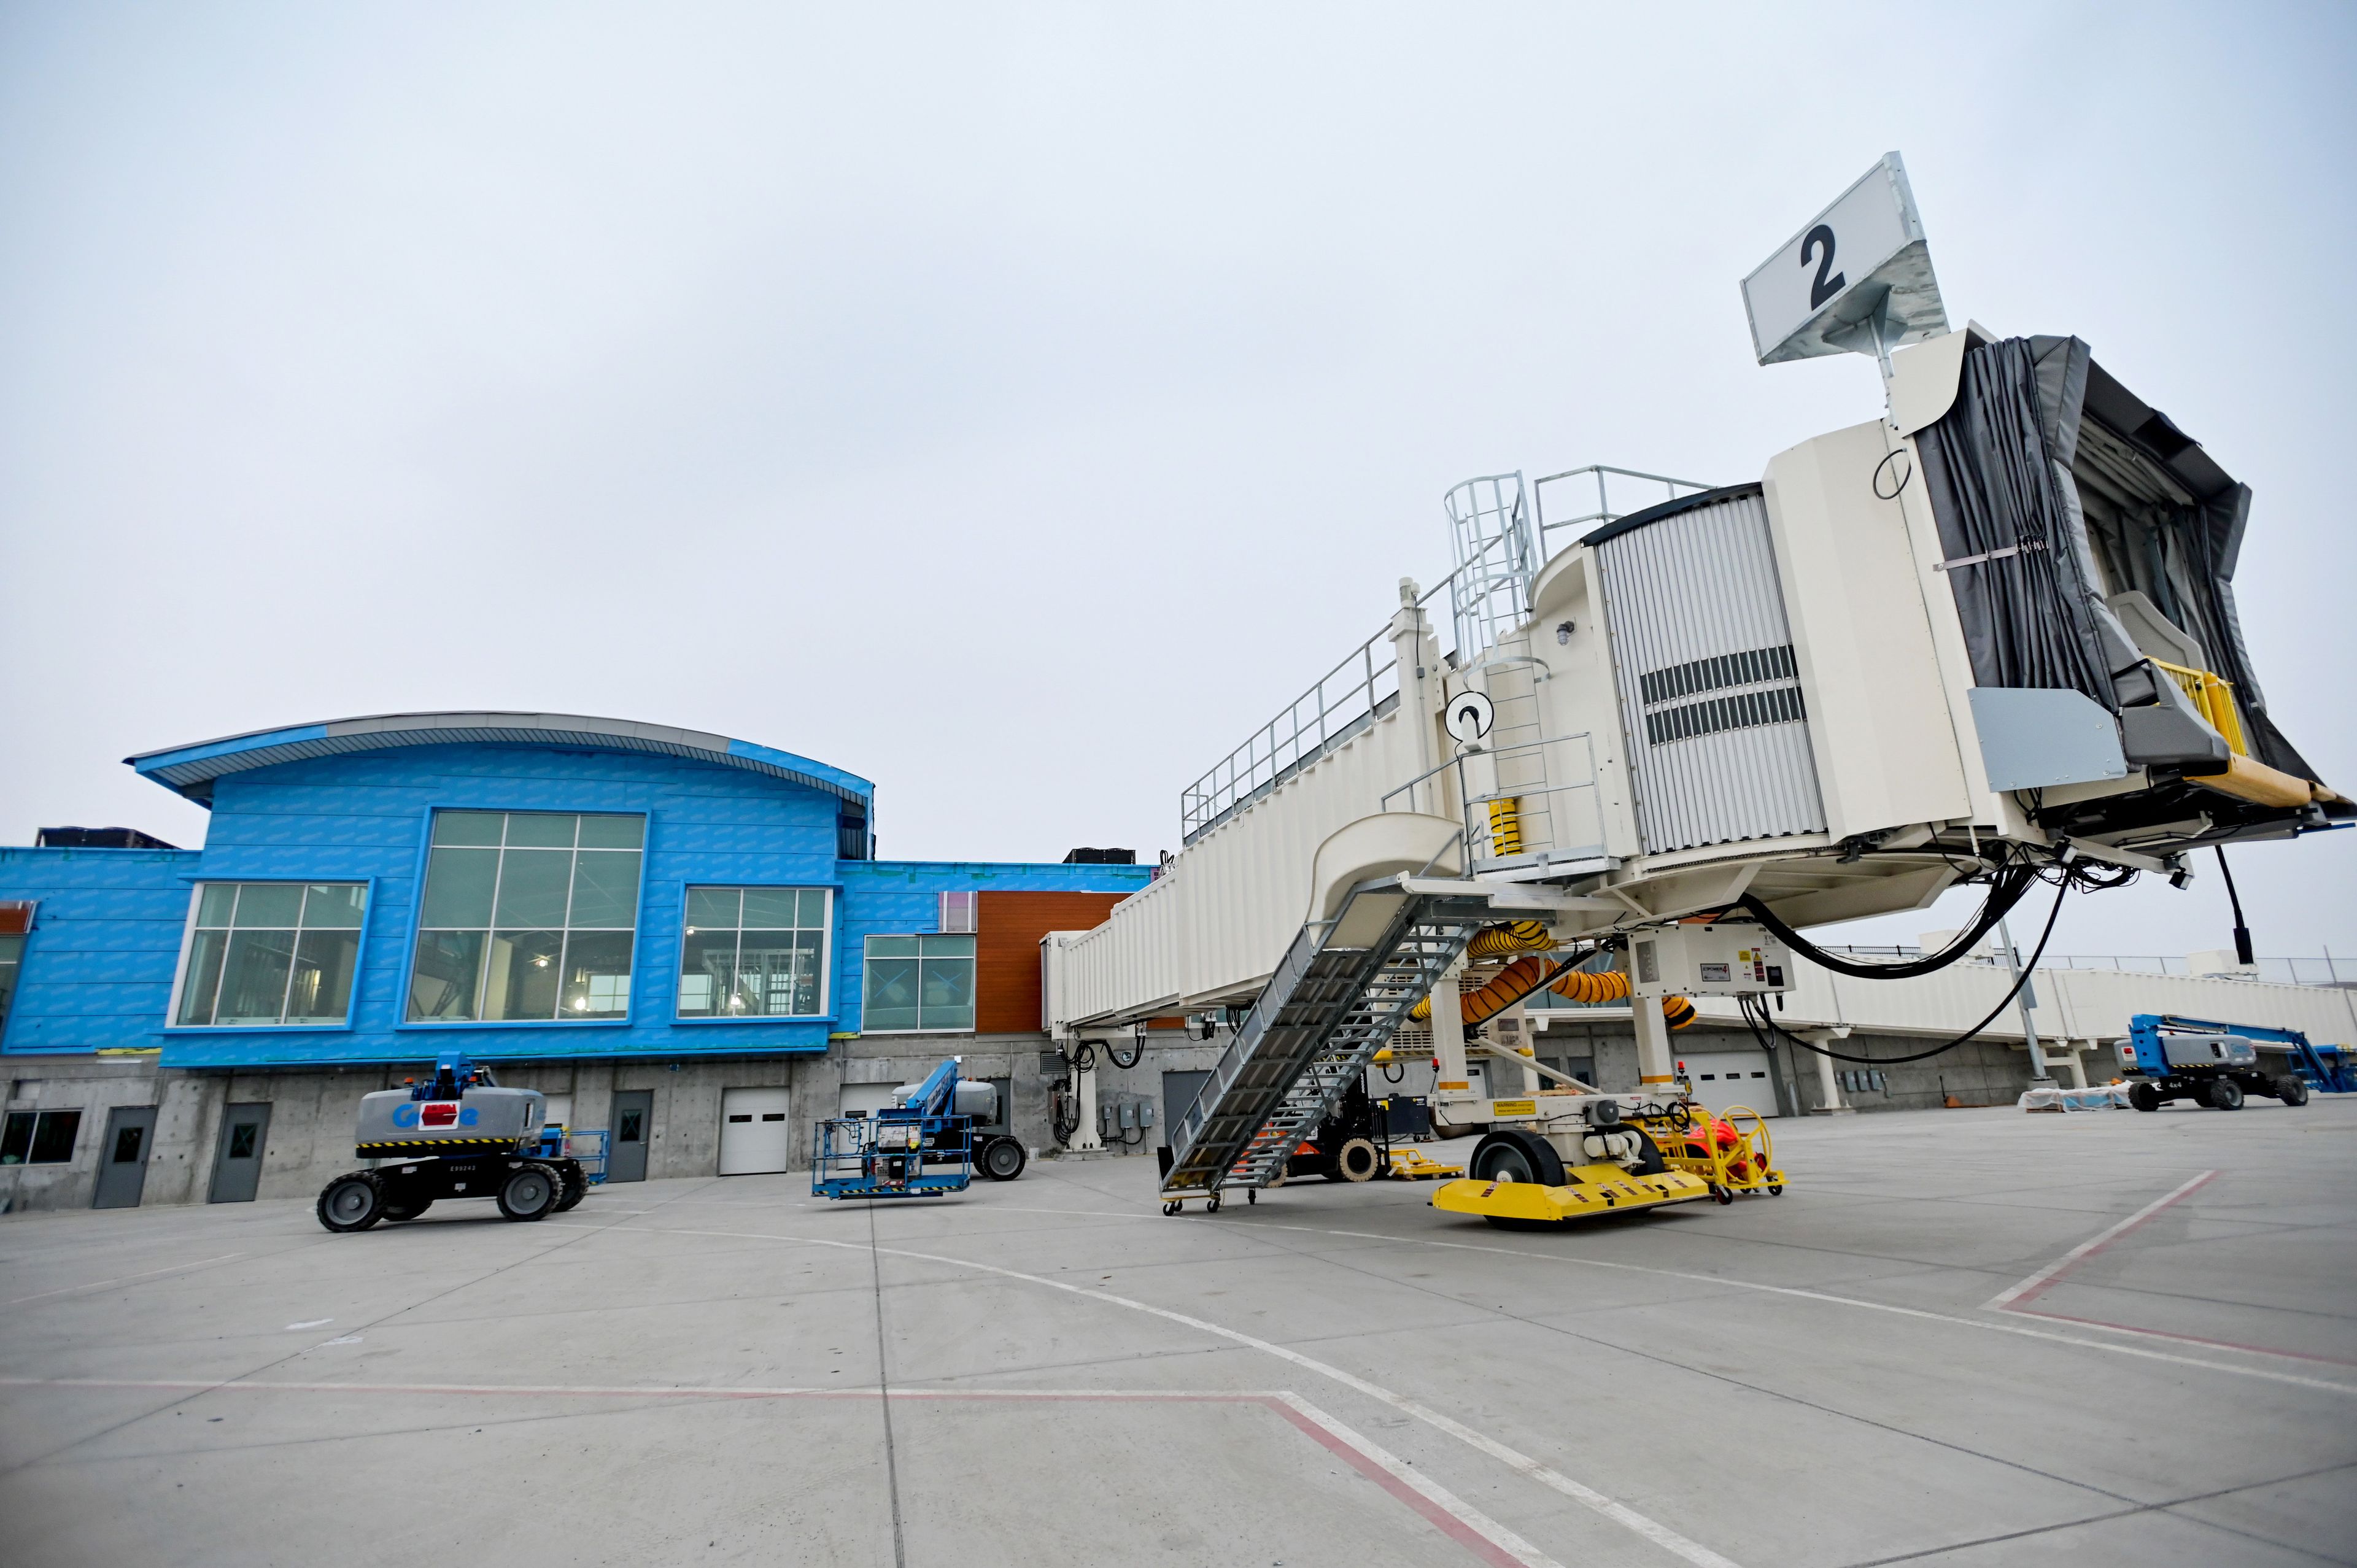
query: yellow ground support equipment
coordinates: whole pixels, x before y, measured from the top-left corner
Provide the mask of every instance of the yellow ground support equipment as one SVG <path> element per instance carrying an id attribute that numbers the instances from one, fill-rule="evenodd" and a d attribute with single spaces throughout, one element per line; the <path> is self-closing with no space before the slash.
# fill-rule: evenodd
<path id="1" fill-rule="evenodd" d="M 1459 1177 L 1464 1175 L 1464 1165 L 1436 1162 L 1419 1151 L 1411 1148 L 1393 1150 L 1385 1175 L 1393 1179 L 1412 1180 Z"/>
<path id="2" fill-rule="evenodd" d="M 1782 1195 L 1784 1174 L 1774 1165 L 1771 1138 L 1765 1119 L 1749 1107 L 1734 1106 L 1718 1117 L 1706 1111 L 1690 1117 L 1683 1126 L 1673 1125 L 1670 1118 L 1640 1118 L 1671 1168 L 1695 1176 L 1708 1184 L 1710 1195 L 1722 1204 L 1731 1204 L 1738 1193 Z"/>
<path id="3" fill-rule="evenodd" d="M 1676 1168 L 1651 1175 L 1634 1175 L 1617 1164 L 1602 1163 L 1564 1167 L 1565 1184 L 1549 1187 L 1501 1177 L 1488 1180 L 1460 1179 L 1448 1182 L 1433 1192 L 1432 1207 L 1505 1222 L 1553 1223 L 1710 1197 L 1712 1190 L 1703 1178 Z"/>

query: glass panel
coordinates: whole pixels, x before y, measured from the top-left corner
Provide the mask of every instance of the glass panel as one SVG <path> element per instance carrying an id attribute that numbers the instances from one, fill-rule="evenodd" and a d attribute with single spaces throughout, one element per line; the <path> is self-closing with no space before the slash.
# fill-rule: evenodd
<path id="1" fill-rule="evenodd" d="M 640 857 L 636 852 L 585 852 L 576 854 L 569 925 L 575 927 L 634 929 Z"/>
<path id="2" fill-rule="evenodd" d="M 500 868 L 496 925 L 513 928 L 561 929 L 564 924 L 574 855 L 567 852 L 542 850 L 510 850 L 504 854 Z"/>
<path id="3" fill-rule="evenodd" d="M 763 888 L 747 888 L 742 924 L 748 929 L 791 929 L 797 924 L 798 893 L 792 889 Z"/>
<path id="4" fill-rule="evenodd" d="M 687 891 L 685 925 L 692 929 L 735 929 L 738 924 L 740 891 L 734 888 L 692 888 Z"/>
<path id="5" fill-rule="evenodd" d="M 234 924 L 241 929 L 269 928 L 291 929 L 298 925 L 304 890 L 299 885 L 250 883 L 241 885 Z"/>
<path id="6" fill-rule="evenodd" d="M 427 884 L 418 923 L 426 928 L 461 928 L 487 926 L 490 922 L 492 896 L 499 867 L 500 854 L 497 850 L 468 848 L 452 849 L 436 848 L 430 854 Z"/>
<path id="7" fill-rule="evenodd" d="M 822 977 L 824 961 L 825 939 L 823 932 L 813 930 L 799 932 L 795 940 L 793 1012 L 800 1015 L 816 1015 L 821 1012 Z"/>
<path id="8" fill-rule="evenodd" d="M 744 934 L 739 977 L 739 1012 L 753 1015 L 775 1016 L 816 1013 L 815 969 L 810 954 L 798 947 L 794 932 L 748 932 Z"/>
<path id="9" fill-rule="evenodd" d="M 32 1140 L 28 1163 L 63 1163 L 70 1160 L 77 1137 L 81 1112 L 77 1111 L 40 1112 Z"/>
<path id="10" fill-rule="evenodd" d="M 251 1122 L 241 1122 L 232 1126 L 228 1157 L 233 1160 L 253 1158 L 259 1131 L 258 1124 Z"/>
<path id="11" fill-rule="evenodd" d="M 0 1133 L 0 1166 L 25 1163 L 30 1149 L 36 1115 L 31 1112 L 14 1112 L 7 1114 L 4 1133 Z"/>
<path id="12" fill-rule="evenodd" d="M 696 929 L 683 938 L 678 1012 L 683 1015 L 711 1016 L 716 1006 L 725 1010 L 735 988 L 735 961 L 737 935 L 733 928 L 723 929 Z"/>
<path id="13" fill-rule="evenodd" d="M 963 957 L 971 958 L 974 952 L 974 939 L 971 936 L 928 936 L 921 939 L 921 951 L 926 958 Z"/>
<path id="14" fill-rule="evenodd" d="M 203 884 L 200 893 L 197 924 L 206 927 L 224 928 L 229 927 L 238 885 L 231 883 Z"/>
<path id="15" fill-rule="evenodd" d="M 619 1121 L 617 1137 L 619 1142 L 627 1144 L 641 1142 L 643 1137 L 643 1111 L 639 1109 L 630 1109 L 622 1112 Z"/>
<path id="16" fill-rule="evenodd" d="M 303 923 L 306 928 L 359 928 L 362 922 L 364 886 L 354 884 L 314 885 L 307 889 L 303 909 Z"/>
<path id="17" fill-rule="evenodd" d="M 20 972 L 22 950 L 25 939 L 22 935 L 0 936 L 0 1026 L 4 1026 L 10 1007 Z"/>
<path id="18" fill-rule="evenodd" d="M 573 848 L 578 818 L 570 814 L 552 813 L 511 813 L 508 816 L 506 843 L 510 846 Z"/>
<path id="19" fill-rule="evenodd" d="M 200 929 L 193 934 L 190 944 L 188 971 L 184 980 L 181 1007 L 177 1022 L 187 1026 L 211 1024 L 223 955 L 228 940 L 227 931 Z"/>
<path id="20" fill-rule="evenodd" d="M 891 937 L 877 936 L 866 938 L 866 951 L 868 958 L 915 957 L 919 951 L 919 939 L 912 937 Z"/>
<path id="21" fill-rule="evenodd" d="M 918 963 L 914 958 L 878 958 L 872 955 L 866 963 L 866 983 L 863 1000 L 863 1029 L 873 1032 L 912 1030 L 918 1026 Z M 881 942 L 892 939 L 871 939 L 870 952 Z"/>
<path id="22" fill-rule="evenodd" d="M 117 1127 L 117 1134 L 112 1156 L 113 1164 L 137 1164 L 142 1156 L 145 1129 L 137 1125 Z"/>
<path id="23" fill-rule="evenodd" d="M 789 886 L 748 886 L 745 891 L 745 924 L 769 931 L 794 930 L 794 910 L 802 907 L 802 898 Z"/>
<path id="24" fill-rule="evenodd" d="M 827 891 L 823 889 L 805 889 L 799 894 L 799 911 L 797 924 L 805 929 L 823 929 L 827 925 L 826 911 Z"/>
<path id="25" fill-rule="evenodd" d="M 634 815 L 587 815 L 580 818 L 579 845 L 586 848 L 640 849 L 643 845 L 645 818 Z"/>
<path id="26" fill-rule="evenodd" d="M 418 936 L 407 1014 L 410 1021 L 470 1020 L 477 1016 L 477 999 L 486 933 L 479 931 L 426 931 Z"/>
<path id="27" fill-rule="evenodd" d="M 554 929 L 492 932 L 487 953 L 483 993 L 485 1020 L 552 1019 L 555 1016 L 561 968 L 562 932 Z M 519 857 L 511 852 L 510 863 Z"/>
<path id="28" fill-rule="evenodd" d="M 439 811 L 436 815 L 433 840 L 435 845 L 497 846 L 500 842 L 503 812 Z"/>
<path id="29" fill-rule="evenodd" d="M 282 1018 L 296 934 L 279 930 L 239 930 L 231 935 L 214 1020 L 219 1025 L 275 1025 Z"/>
<path id="30" fill-rule="evenodd" d="M 974 961 L 969 957 L 937 957 L 929 950 L 922 961 L 920 1026 L 926 1029 L 971 1029 L 974 1023 Z"/>
<path id="31" fill-rule="evenodd" d="M 570 1019 L 623 1018 L 628 1016 L 633 942 L 632 933 L 623 931 L 573 933 L 568 945 L 565 968 L 565 979 L 561 1016 Z"/>
<path id="32" fill-rule="evenodd" d="M 298 939 L 295 968 L 286 1006 L 288 1023 L 343 1022 L 347 1017 L 350 997 L 360 952 L 360 933 L 356 930 L 330 929 L 303 932 Z"/>

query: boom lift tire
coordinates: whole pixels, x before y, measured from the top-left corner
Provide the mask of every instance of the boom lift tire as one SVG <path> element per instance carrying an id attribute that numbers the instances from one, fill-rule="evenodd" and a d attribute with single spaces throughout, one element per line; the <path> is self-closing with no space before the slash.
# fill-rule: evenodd
<path id="1" fill-rule="evenodd" d="M 1485 1135 L 1476 1147 L 1466 1169 L 1470 1180 L 1526 1182 L 1546 1187 L 1562 1187 L 1566 1178 L 1561 1160 L 1550 1144 L 1537 1134 L 1518 1129 L 1498 1129 Z"/>
<path id="2" fill-rule="evenodd" d="M 430 1197 L 417 1197 L 404 1195 L 397 1198 L 388 1198 L 383 1207 L 382 1218 L 387 1220 L 398 1222 L 415 1219 L 430 1208 L 434 1200 Z"/>
<path id="3" fill-rule="evenodd" d="M 1019 1140 L 1007 1136 L 993 1137 L 983 1146 L 978 1162 L 985 1175 L 995 1181 L 1011 1181 L 1020 1176 L 1028 1164 L 1028 1151 Z"/>
<path id="4" fill-rule="evenodd" d="M 555 1172 L 542 1164 L 526 1163 L 511 1173 L 500 1187 L 495 1202 L 503 1217 L 512 1221 L 537 1221 L 554 1211 L 563 1186 Z"/>
<path id="5" fill-rule="evenodd" d="M 1353 1137 L 1343 1143 L 1334 1153 L 1331 1170 L 1334 1179 L 1350 1183 L 1362 1183 L 1372 1179 L 1380 1170 L 1383 1161 L 1373 1143 L 1365 1137 Z"/>
<path id="6" fill-rule="evenodd" d="M 2287 1074 L 2276 1080 L 2276 1096 L 2287 1107 L 2303 1106 L 2309 1099 L 2309 1090 L 2306 1081 L 2295 1074 Z"/>
<path id="7" fill-rule="evenodd" d="M 2157 1087 L 2149 1082 L 2137 1082 L 2129 1086 L 2128 1100 L 2132 1109 L 2141 1112 L 2156 1112 L 2161 1104 L 2161 1097 Z"/>
<path id="8" fill-rule="evenodd" d="M 385 1207 L 379 1183 L 371 1172 L 354 1172 L 335 1178 L 323 1189 L 316 1204 L 316 1215 L 322 1226 L 331 1232 L 342 1233 L 364 1230 L 383 1219 Z"/>
<path id="9" fill-rule="evenodd" d="M 2206 1101 L 2212 1108 L 2222 1111 L 2231 1111 L 2242 1108 L 2244 1101 L 2244 1095 L 2241 1085 L 2231 1079 L 2222 1077 L 2212 1081 L 2207 1088 Z"/>
<path id="10" fill-rule="evenodd" d="M 569 1163 L 555 1168 L 562 1183 L 562 1191 L 551 1212 L 563 1213 L 576 1206 L 587 1195 L 588 1185 L 577 1164 Z"/>

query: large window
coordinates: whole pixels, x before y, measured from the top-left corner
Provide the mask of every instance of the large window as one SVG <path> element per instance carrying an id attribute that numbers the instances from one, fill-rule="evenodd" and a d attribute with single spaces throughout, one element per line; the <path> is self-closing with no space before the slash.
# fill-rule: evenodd
<path id="1" fill-rule="evenodd" d="M 920 936 L 872 936 L 866 939 L 862 1029 L 867 1032 L 970 1031 L 974 1027 L 975 939 L 969 935 L 924 935 Z"/>
<path id="2" fill-rule="evenodd" d="M 677 1012 L 682 1017 L 766 1017 L 823 1015 L 825 1010 L 825 960 L 829 895 L 825 889 L 780 887 L 689 887 L 686 896 Z"/>
<path id="3" fill-rule="evenodd" d="M 360 954 L 366 892 L 364 884 L 208 883 L 198 886 L 174 1024 L 183 1026 L 252 1026 L 340 1024 L 346 1022 Z"/>
<path id="4" fill-rule="evenodd" d="M 26 940 L 21 924 L 15 931 L 8 929 L 7 909 L 0 907 L 0 1028 L 4 1030 L 21 972 L 22 954 Z"/>
<path id="5" fill-rule="evenodd" d="M 642 816 L 446 811 L 436 814 L 407 1011 L 410 1021 L 615 1020 L 627 1018 L 645 821 Z"/>
<path id="6" fill-rule="evenodd" d="M 78 1133 L 81 1111 L 30 1112 L 7 1113 L 4 1129 L 0 1129 L 0 1165 L 69 1163 L 71 1159 Z"/>

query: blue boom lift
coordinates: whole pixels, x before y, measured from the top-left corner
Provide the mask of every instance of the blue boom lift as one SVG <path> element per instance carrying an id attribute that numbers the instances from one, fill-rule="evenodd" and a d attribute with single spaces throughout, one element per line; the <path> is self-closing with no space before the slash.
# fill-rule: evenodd
<path id="1" fill-rule="evenodd" d="M 2140 1112 L 2156 1112 L 2163 1102 L 2182 1098 L 2219 1110 L 2240 1109 L 2248 1094 L 2266 1094 L 2291 1107 L 2305 1104 L 2312 1089 L 2328 1092 L 2357 1092 L 2357 1072 L 2339 1046 L 2316 1047 L 2300 1031 L 2164 1015 L 2134 1015 L 2129 1036 L 2117 1046 L 2132 1107 Z M 2261 1042 L 2285 1047 L 2291 1056 L 2291 1070 L 2276 1076 L 2262 1069 L 2255 1046 Z"/>
<path id="2" fill-rule="evenodd" d="M 896 1103 L 871 1113 L 817 1122 L 812 1193 L 832 1198 L 913 1197 L 964 1190 L 978 1165 L 992 1180 L 1013 1180 L 1021 1174 L 1028 1158 L 1023 1144 L 1010 1136 L 974 1133 L 975 1123 L 996 1119 L 996 1090 L 989 1083 L 958 1078 L 962 1058 L 952 1057 L 920 1083 L 895 1090 Z"/>

